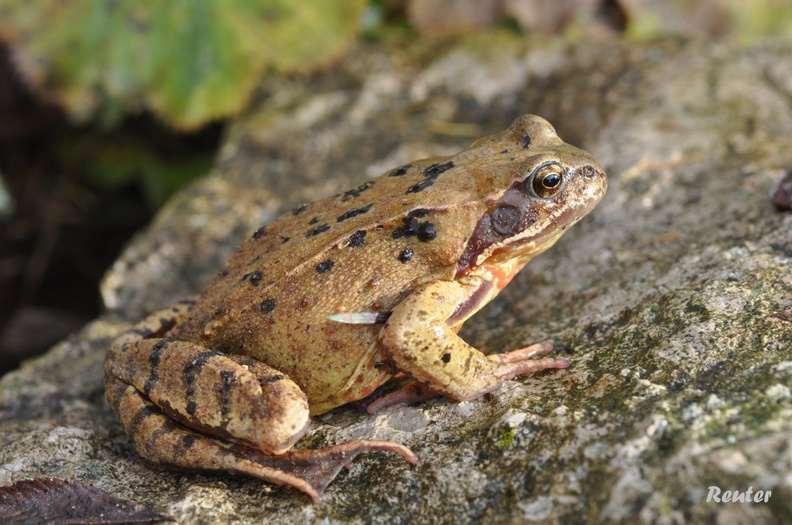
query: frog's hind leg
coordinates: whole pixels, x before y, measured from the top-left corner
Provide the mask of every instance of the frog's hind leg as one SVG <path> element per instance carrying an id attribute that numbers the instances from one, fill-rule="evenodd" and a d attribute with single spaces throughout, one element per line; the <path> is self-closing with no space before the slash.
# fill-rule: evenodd
<path id="1" fill-rule="evenodd" d="M 294 382 L 276 370 L 250 357 L 217 353 L 195 343 L 168 339 L 144 339 L 112 346 L 105 363 L 105 380 L 108 399 L 122 420 L 130 418 L 128 413 L 122 413 L 119 401 L 110 397 L 110 386 L 116 379 L 128 385 L 158 408 L 164 415 L 186 427 L 226 440 L 242 442 L 268 453 L 277 454 L 287 451 L 306 431 L 309 424 L 309 415 L 307 397 Z"/>
<path id="2" fill-rule="evenodd" d="M 360 453 L 379 450 L 396 452 L 415 463 L 415 455 L 402 445 L 385 441 L 354 441 L 325 449 L 285 452 L 306 432 L 309 421 L 307 398 L 297 385 L 276 370 L 248 357 L 219 354 L 194 343 L 164 339 L 143 339 L 130 337 L 113 344 L 106 360 L 105 377 L 107 398 L 139 453 L 148 460 L 189 468 L 245 473 L 274 483 L 294 486 L 316 501 L 341 468 Z"/>
<path id="3" fill-rule="evenodd" d="M 133 387 L 118 380 L 112 380 L 107 387 L 108 396 L 117 400 L 118 411 L 127 432 L 132 438 L 136 449 L 142 456 L 151 461 L 186 468 L 244 474 L 262 479 L 275 484 L 291 486 L 305 493 L 316 503 L 320 501 L 325 489 L 343 467 L 349 464 L 358 454 L 373 451 L 389 451 L 401 454 L 412 463 L 418 462 L 415 455 L 405 447 L 396 443 L 384 441 L 355 441 L 317 450 L 293 450 L 277 456 L 268 455 L 245 445 L 217 440 L 195 432 L 175 422 L 164 414 L 161 410 Z"/>
<path id="4" fill-rule="evenodd" d="M 403 377 L 396 380 L 392 380 L 376 389 L 372 394 L 360 400 L 353 403 L 353 405 L 361 408 L 370 414 L 374 414 L 390 406 L 397 404 L 412 404 L 444 396 L 443 395 L 424 384 L 407 377 Z"/>

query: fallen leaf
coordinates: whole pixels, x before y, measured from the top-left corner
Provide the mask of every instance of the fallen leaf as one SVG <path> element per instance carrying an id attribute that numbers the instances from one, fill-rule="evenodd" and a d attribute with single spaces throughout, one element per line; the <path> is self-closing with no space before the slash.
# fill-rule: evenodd
<path id="1" fill-rule="evenodd" d="M 79 482 L 54 478 L 37 478 L 18 481 L 11 485 L 0 487 L 0 515 L 3 523 L 12 523 L 16 525 L 114 524 L 121 523 L 149 523 L 159 521 L 174 521 L 172 518 L 158 514 L 149 508 L 134 502 L 118 498 L 91 486 L 87 486 Z"/>

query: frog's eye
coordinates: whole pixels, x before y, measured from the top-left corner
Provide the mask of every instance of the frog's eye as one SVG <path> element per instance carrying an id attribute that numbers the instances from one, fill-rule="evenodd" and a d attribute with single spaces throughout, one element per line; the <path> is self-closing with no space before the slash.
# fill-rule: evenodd
<path id="1" fill-rule="evenodd" d="M 562 166 L 554 162 L 550 162 L 539 166 L 525 181 L 526 190 L 538 197 L 543 199 L 547 199 L 556 195 L 563 186 L 564 178 L 564 170 Z"/>

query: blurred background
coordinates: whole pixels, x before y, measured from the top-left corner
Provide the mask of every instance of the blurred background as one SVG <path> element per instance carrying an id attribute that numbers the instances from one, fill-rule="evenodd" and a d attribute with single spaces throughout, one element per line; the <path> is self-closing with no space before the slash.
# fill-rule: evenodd
<path id="1" fill-rule="evenodd" d="M 224 0 L 144 2 L 125 0 L 0 0 L 0 375 L 51 346 L 101 312 L 97 283 L 131 236 L 146 224 L 169 195 L 210 170 L 226 123 L 245 108 L 269 80 L 280 75 L 309 75 L 332 67 L 355 47 L 385 43 L 389 46 L 417 38 L 448 41 L 476 31 L 507 31 L 526 36 L 576 42 L 588 39 L 652 39 L 671 36 L 690 39 L 729 39 L 747 45 L 770 37 L 792 39 L 792 0 L 300 0 Z"/>

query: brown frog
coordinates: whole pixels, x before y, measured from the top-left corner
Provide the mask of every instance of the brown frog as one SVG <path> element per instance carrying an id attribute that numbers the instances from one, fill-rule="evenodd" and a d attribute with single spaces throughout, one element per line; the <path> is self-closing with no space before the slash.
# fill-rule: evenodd
<path id="1" fill-rule="evenodd" d="M 502 354 L 486 356 L 455 335 L 466 320 L 491 300 L 528 261 L 551 246 L 566 230 L 594 208 L 606 192 L 606 175 L 590 155 L 561 141 L 550 124 L 537 116 L 522 116 L 505 131 L 479 140 L 455 156 L 419 160 L 392 170 L 347 192 L 296 208 L 254 232 L 201 295 L 153 314 L 112 343 L 105 362 L 106 397 L 140 454 L 149 460 L 183 467 L 239 473 L 298 488 L 317 502 L 330 480 L 360 452 L 391 450 L 416 463 L 415 453 L 391 441 L 353 441 L 318 450 L 290 450 L 307 429 L 311 414 L 320 414 L 347 403 L 366 398 L 370 410 L 396 402 L 442 395 L 458 401 L 474 399 L 516 376 L 569 365 L 564 359 L 539 358 L 552 350 L 552 343 L 543 343 Z M 370 394 L 393 378 L 400 379 L 400 387 L 381 398 Z"/>

